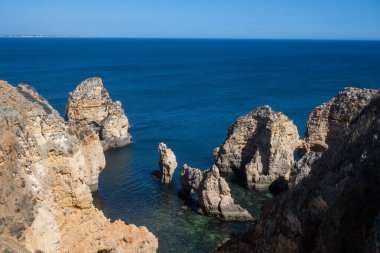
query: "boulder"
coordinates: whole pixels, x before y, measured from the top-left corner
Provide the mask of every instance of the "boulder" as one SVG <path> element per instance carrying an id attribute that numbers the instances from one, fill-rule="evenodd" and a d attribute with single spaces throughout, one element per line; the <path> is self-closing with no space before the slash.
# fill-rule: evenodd
<path id="1" fill-rule="evenodd" d="M 227 138 L 221 146 L 215 149 L 214 154 L 214 160 L 216 165 L 224 172 L 229 172 L 234 171 L 245 177 L 245 183 L 249 188 L 253 188 L 262 191 L 268 190 L 268 186 L 275 180 L 280 177 L 288 178 L 291 169 L 294 164 L 294 153 L 300 142 L 297 128 L 289 118 L 282 113 L 273 111 L 270 106 L 262 106 L 244 116 L 239 118 L 228 130 Z"/>
<path id="2" fill-rule="evenodd" d="M 79 129 L 75 131 L 80 132 L 82 127 L 90 126 L 98 136 L 105 151 L 110 148 L 122 147 L 131 143 L 131 136 L 128 131 L 129 127 L 129 121 L 125 114 L 119 101 L 112 102 L 108 92 L 104 87 L 101 79 L 96 77 L 87 79 L 80 83 L 73 92 L 70 93 L 68 103 L 66 110 L 66 118 L 70 125 Z"/>
<path id="3" fill-rule="evenodd" d="M 198 169 L 192 168 L 185 164 L 181 174 L 182 192 L 189 195 L 192 191 L 196 193 L 198 197 L 199 204 L 203 212 L 207 215 L 217 217 L 223 220 L 238 220 L 243 221 L 252 219 L 252 217 L 247 210 L 236 204 L 234 204 L 234 201 L 231 195 L 230 189 L 225 179 L 220 176 L 218 168 L 214 165 L 208 170 L 202 172 Z"/>

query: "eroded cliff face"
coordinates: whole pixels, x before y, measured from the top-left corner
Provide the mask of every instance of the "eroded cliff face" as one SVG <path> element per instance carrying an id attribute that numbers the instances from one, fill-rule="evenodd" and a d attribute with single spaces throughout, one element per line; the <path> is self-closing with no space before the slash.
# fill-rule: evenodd
<path id="1" fill-rule="evenodd" d="M 231 195 L 230 189 L 225 179 L 220 176 L 219 170 L 214 164 L 211 169 L 204 171 L 190 167 L 185 164 L 181 174 L 181 182 L 182 188 L 181 190 L 182 194 L 189 196 L 192 190 L 196 193 L 198 197 L 199 204 L 205 214 L 211 216 L 217 217 L 223 220 L 238 220 L 243 221 L 252 219 L 252 217 L 247 210 L 243 208 L 239 205 L 234 203 L 234 201 Z"/>
<path id="2" fill-rule="evenodd" d="M 304 140 L 303 146 L 300 150 L 301 157 L 305 153 L 312 151 L 313 152 L 323 152 L 343 133 L 349 129 L 349 124 L 353 118 L 355 118 L 372 99 L 379 94 L 379 90 L 373 90 L 361 88 L 356 88 L 348 87 L 343 90 L 336 96 L 329 101 L 315 108 L 310 115 L 306 125 L 307 129 Z"/>
<path id="3" fill-rule="evenodd" d="M 112 223 L 98 210 L 93 206 L 90 188 L 98 174 L 101 161 L 89 163 L 94 152 L 91 148 L 97 137 L 86 134 L 81 140 L 77 136 L 81 133 L 74 133 L 54 109 L 33 89 L 26 85 L 14 87 L 0 80 L 0 239 L 9 242 L 9 248 L 19 247 L 32 252 L 40 251 L 46 252 L 155 252 L 158 246 L 157 239 L 144 227 L 137 227 L 133 225 L 128 225 L 119 220 Z"/>
<path id="4" fill-rule="evenodd" d="M 131 136 L 128 131 L 129 127 L 129 121 L 125 114 L 119 101 L 112 102 L 108 92 L 104 87 L 101 79 L 96 77 L 87 79 L 80 83 L 73 92 L 70 93 L 68 104 L 66 110 L 66 117 L 69 123 L 80 132 L 85 127 L 89 126 L 93 130 L 100 140 L 105 151 L 110 148 L 122 147 L 131 143 Z"/>
<path id="5" fill-rule="evenodd" d="M 269 106 L 263 106 L 238 119 L 228 130 L 227 137 L 222 146 L 215 149 L 214 154 L 215 164 L 224 172 L 229 172 L 234 171 L 244 176 L 248 187 L 263 191 L 268 190 L 268 186 L 275 180 L 280 177 L 288 178 L 290 171 L 294 164 L 294 151 L 299 146 L 300 142 L 297 128 L 289 118 L 282 113 L 273 111 Z"/>
<path id="6" fill-rule="evenodd" d="M 231 239 L 218 248 L 216 252 L 275 252 L 279 253 L 298 252 L 379 252 L 379 221 L 377 217 L 380 209 L 380 190 L 378 186 L 380 181 L 380 99 L 378 95 L 372 95 L 372 99 L 367 101 L 367 96 L 344 109 L 331 108 L 330 111 L 335 111 L 345 119 L 334 123 L 331 131 L 322 131 L 327 133 L 321 140 L 335 140 L 326 146 L 317 142 L 318 152 L 320 147 L 328 148 L 320 158 L 311 163 L 311 172 L 292 189 L 276 198 L 263 209 L 259 218 L 248 232 Z M 339 133 L 339 138 L 337 138 L 337 124 L 347 130 Z M 325 121 L 321 118 L 322 122 L 317 123 L 317 127 L 325 128 Z M 351 113 L 356 113 L 356 116 L 347 116 Z M 366 94 L 376 92 L 366 90 Z M 362 106 L 364 101 L 369 105 Z M 309 140 L 313 133 L 309 133 Z M 362 112 L 357 108 L 362 107 Z M 339 122 L 345 122 L 345 126 Z M 335 115 L 332 119 L 336 119 Z"/>

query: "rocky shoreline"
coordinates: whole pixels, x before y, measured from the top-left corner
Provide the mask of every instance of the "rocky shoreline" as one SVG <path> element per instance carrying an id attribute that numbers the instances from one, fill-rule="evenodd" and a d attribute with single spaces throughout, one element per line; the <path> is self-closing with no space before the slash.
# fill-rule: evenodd
<path id="1" fill-rule="evenodd" d="M 8 250 L 16 250 L 22 248 L 26 252 L 156 252 L 158 245 L 157 238 L 144 227 L 127 224 L 120 220 L 113 222 L 106 218 L 102 212 L 94 207 L 91 191 L 97 188 L 98 175 L 105 165 L 104 153 L 100 139 L 91 127 L 78 128 L 74 122 L 65 122 L 58 112 L 51 107 L 48 102 L 31 87 L 27 85 L 12 86 L 6 82 L 0 80 L 0 225 L 0 240 L 7 242 Z M 113 105 L 108 103 L 107 108 Z M 123 123 L 125 118 L 121 116 Z"/>
<path id="2" fill-rule="evenodd" d="M 194 193 L 200 208 L 198 212 L 225 221 L 253 221 L 250 212 L 234 202 L 229 185 L 219 172 L 234 173 L 240 180 L 242 186 L 254 191 L 271 192 L 277 196 L 265 206 L 248 231 L 234 236 L 219 246 L 215 252 L 380 252 L 379 228 L 380 192 L 378 185 L 380 178 L 380 90 L 346 88 L 335 97 L 314 109 L 309 117 L 304 138 L 300 139 L 297 127 L 285 114 L 274 111 L 269 105 L 262 106 L 241 117 L 229 128 L 224 143 L 213 151 L 214 163 L 210 169 L 203 171 L 185 164 L 180 175 L 181 188 L 180 193 L 181 198 L 190 198 Z M 105 167 L 104 150 L 127 146 L 133 141 L 129 131 L 129 122 L 119 101 L 112 101 L 100 78 L 89 78 L 80 83 L 70 95 L 66 109 L 65 121 L 38 92 L 28 85 L 22 84 L 15 87 L 0 80 L 0 240 L 6 241 L 9 249 L 20 249 L 30 252 L 156 252 L 159 240 L 146 228 L 124 223 L 121 219 L 111 223 L 101 211 L 94 207 L 91 192 L 97 190 L 99 174 Z M 174 152 L 163 142 L 158 147 L 159 156 L 158 171 L 151 173 L 165 185 L 171 184 L 178 163 Z"/>
<path id="3" fill-rule="evenodd" d="M 235 236 L 219 246 L 216 252 L 279 252 L 379 252 L 378 219 L 380 208 L 380 191 L 378 185 L 380 181 L 380 94 L 379 90 L 374 90 L 351 88 L 346 88 L 330 101 L 316 108 L 309 117 L 305 138 L 299 148 L 299 154 L 303 157 L 290 170 L 289 184 L 292 189 L 281 194 L 263 208 L 260 217 L 255 221 L 247 232 Z"/>

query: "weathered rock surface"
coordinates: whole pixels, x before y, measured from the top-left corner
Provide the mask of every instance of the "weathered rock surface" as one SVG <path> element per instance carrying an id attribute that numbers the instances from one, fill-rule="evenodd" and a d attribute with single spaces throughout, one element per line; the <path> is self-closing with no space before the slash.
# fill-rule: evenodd
<path id="1" fill-rule="evenodd" d="M 375 95 L 370 103 L 344 128 L 348 130 L 333 142 L 328 144 L 329 148 L 323 153 L 321 158 L 311 164 L 311 173 L 297 184 L 294 188 L 276 198 L 263 209 L 260 217 L 249 231 L 231 239 L 218 248 L 217 252 L 274 252 L 278 253 L 299 252 L 377 252 L 379 239 L 379 222 L 377 217 L 380 210 L 380 97 Z M 352 104 L 352 112 L 355 113 L 357 105 Z"/>
<path id="2" fill-rule="evenodd" d="M 184 167 L 181 173 L 181 177 L 182 193 L 189 195 L 193 191 L 197 194 L 200 206 L 206 215 L 218 217 L 223 220 L 251 220 L 252 218 L 248 211 L 244 209 L 240 206 L 234 203 L 234 201 L 231 195 L 230 189 L 224 178 L 220 176 L 218 168 L 214 165 L 211 169 L 204 171 L 184 165 Z"/>
<path id="3" fill-rule="evenodd" d="M 176 159 L 176 157 L 173 151 L 167 147 L 165 143 L 160 143 L 158 147 L 159 157 L 159 166 L 160 170 L 158 173 L 159 178 L 162 183 L 169 184 L 172 180 L 172 179 L 174 172 L 178 165 Z"/>
<path id="4" fill-rule="evenodd" d="M 307 124 L 307 129 L 303 145 L 300 149 L 300 156 L 310 151 L 317 152 L 324 152 L 340 135 L 349 130 L 349 122 L 359 114 L 379 92 L 379 90 L 375 90 L 360 88 L 355 88 L 349 87 L 338 93 L 338 95 L 327 102 L 315 108 L 310 115 Z"/>
<path id="5" fill-rule="evenodd" d="M 214 154 L 215 164 L 224 172 L 236 171 L 245 177 L 247 186 L 259 190 L 267 190 L 270 183 L 280 177 L 288 178 L 291 167 L 294 165 L 294 151 L 300 144 L 298 132 L 297 128 L 290 119 L 281 113 L 273 111 L 269 106 L 263 106 L 238 119 L 228 130 L 227 137 L 222 146 L 215 149 Z"/>
<path id="6" fill-rule="evenodd" d="M 311 170 L 312 164 L 322 157 L 322 152 L 313 152 L 311 151 L 306 154 L 297 162 L 296 167 L 297 172 L 294 183 L 297 184 L 304 178 L 308 176 Z"/>
<path id="7" fill-rule="evenodd" d="M 31 252 L 154 252 L 158 247 L 157 239 L 144 227 L 137 227 L 133 225 L 127 225 L 119 220 L 112 223 L 97 209 L 93 206 L 91 191 L 85 182 L 92 182 L 93 178 L 86 174 L 90 171 L 97 171 L 99 166 L 88 164 L 90 158 L 85 156 L 90 147 L 83 144 L 59 115 L 37 92 L 30 87 L 25 85 L 14 87 L 0 80 L 0 238 L 7 241 L 9 245 L 4 247 L 23 247 Z M 87 175 L 92 180 L 86 181 Z M 90 165 L 96 168 L 88 169 Z"/>
<path id="8" fill-rule="evenodd" d="M 68 104 L 66 110 L 66 117 L 69 123 L 81 131 L 85 126 L 90 126 L 94 132 L 98 135 L 104 149 L 105 150 L 112 148 L 125 146 L 131 143 L 131 136 L 128 131 L 129 127 L 129 121 L 125 114 L 119 101 L 112 102 L 108 92 L 104 87 L 101 78 L 89 78 L 79 84 L 74 91 L 70 93 Z"/>

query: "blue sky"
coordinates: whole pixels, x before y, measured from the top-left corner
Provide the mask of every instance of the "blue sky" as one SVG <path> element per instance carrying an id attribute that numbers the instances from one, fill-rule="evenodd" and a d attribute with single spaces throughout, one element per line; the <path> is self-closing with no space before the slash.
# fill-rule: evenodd
<path id="1" fill-rule="evenodd" d="M 0 0 L 0 34 L 47 35 L 91 36 L 110 37 L 155 37 L 198 38 L 268 38 L 303 39 L 380 39 L 380 0 L 208 0 L 102 0 Z"/>

